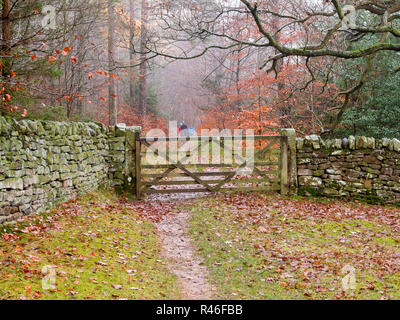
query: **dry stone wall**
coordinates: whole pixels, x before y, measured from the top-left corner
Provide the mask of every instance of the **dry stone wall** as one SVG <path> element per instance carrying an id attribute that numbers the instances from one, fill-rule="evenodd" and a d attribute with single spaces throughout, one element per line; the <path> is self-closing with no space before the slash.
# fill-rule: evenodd
<path id="1" fill-rule="evenodd" d="M 128 186 L 132 178 L 128 175 L 136 170 L 129 168 L 127 155 L 135 152 L 127 147 L 126 138 L 128 130 L 121 128 L 109 128 L 99 123 L 78 123 L 24 120 L 20 121 L 0 117 L 0 223 L 13 221 L 35 212 L 39 212 L 55 205 L 59 202 L 76 196 L 81 193 L 93 190 L 103 186 L 111 185 L 117 187 Z"/>
<path id="2" fill-rule="evenodd" d="M 325 140 L 318 136 L 314 135 L 303 138 L 297 138 L 297 167 L 299 191 L 306 194 L 315 192 L 321 195 L 337 197 L 362 198 L 379 203 L 400 204 L 400 141 L 396 139 L 377 139 L 359 136 L 341 139 Z"/>
<path id="3" fill-rule="evenodd" d="M 141 127 L 107 127 L 98 123 L 78 123 L 25 120 L 21 121 L 0 117 L 0 224 L 17 220 L 25 215 L 40 212 L 79 194 L 102 187 L 111 186 L 135 192 L 135 138 Z M 300 193 L 308 195 L 316 194 L 335 197 L 358 198 L 363 197 L 377 202 L 400 205 L 400 141 L 396 139 L 378 139 L 352 136 L 342 139 L 324 140 L 314 135 L 296 139 L 294 130 L 283 130 L 281 135 L 287 135 L 289 143 L 289 190 L 298 189 Z"/>

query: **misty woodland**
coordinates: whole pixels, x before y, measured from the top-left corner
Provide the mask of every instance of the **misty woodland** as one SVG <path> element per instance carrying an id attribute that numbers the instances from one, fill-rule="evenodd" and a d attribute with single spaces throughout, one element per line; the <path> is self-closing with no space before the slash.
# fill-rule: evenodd
<path id="1" fill-rule="evenodd" d="M 400 299 L 400 6 L 400 0 L 53 0 L 1 0 L 0 87 L 0 300 L 382 300 Z M 220 307 L 201 308 L 202 315 L 247 315 L 241 305 Z M 193 309 L 163 304 L 152 314 L 195 316 Z"/>

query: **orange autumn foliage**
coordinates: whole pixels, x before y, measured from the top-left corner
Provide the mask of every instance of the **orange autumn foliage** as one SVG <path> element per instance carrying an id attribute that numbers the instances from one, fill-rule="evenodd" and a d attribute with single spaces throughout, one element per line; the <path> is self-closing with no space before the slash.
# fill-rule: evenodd
<path id="1" fill-rule="evenodd" d="M 217 103 L 206 111 L 201 118 L 201 128 L 234 129 L 232 128 L 254 129 L 256 134 L 264 135 L 277 134 L 282 127 L 293 127 L 302 132 L 312 131 L 317 125 L 316 114 L 321 115 L 326 114 L 329 100 L 336 92 L 337 88 L 330 84 L 315 82 L 303 90 L 297 88 L 304 87 L 308 80 L 304 64 L 294 63 L 289 63 L 282 66 L 277 78 L 273 74 L 260 71 L 254 73 L 246 79 L 241 81 L 235 86 L 226 88 L 215 96 Z"/>

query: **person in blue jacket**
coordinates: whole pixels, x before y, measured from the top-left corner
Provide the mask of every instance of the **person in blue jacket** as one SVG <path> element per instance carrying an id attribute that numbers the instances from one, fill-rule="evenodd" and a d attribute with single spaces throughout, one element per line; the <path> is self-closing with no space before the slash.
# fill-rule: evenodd
<path id="1" fill-rule="evenodd" d="M 188 126 L 183 122 L 180 124 L 179 131 L 180 136 L 184 137 L 188 137 Z"/>

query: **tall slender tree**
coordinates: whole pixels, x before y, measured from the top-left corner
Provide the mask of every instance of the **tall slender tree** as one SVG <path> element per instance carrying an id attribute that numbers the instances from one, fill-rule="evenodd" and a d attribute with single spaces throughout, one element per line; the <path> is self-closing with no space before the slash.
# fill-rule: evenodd
<path id="1" fill-rule="evenodd" d="M 3 94 L 3 98 L 7 93 L 8 87 L 7 83 L 9 82 L 11 67 L 11 60 L 10 62 L 11 54 L 11 31 L 10 8 L 10 0 L 3 0 L 2 9 L 2 41 L 1 52 L 3 63 L 1 71 L 2 76 L 2 80 L 4 87 Z"/>
<path id="2" fill-rule="evenodd" d="M 135 7 L 134 0 L 129 0 L 129 28 L 130 26 L 129 34 L 130 32 L 129 39 L 129 56 L 130 64 L 133 66 L 134 64 L 134 47 L 135 29 L 136 25 L 135 20 Z M 130 77 L 129 82 L 129 95 L 130 99 L 129 103 L 133 110 L 134 109 L 136 105 L 135 84 L 135 71 L 134 66 L 130 68 L 129 77 Z"/>
<path id="3" fill-rule="evenodd" d="M 108 97 L 109 103 L 109 125 L 112 126 L 117 124 L 117 112 L 116 95 L 116 91 L 114 79 L 111 75 L 112 72 L 115 72 L 115 67 L 114 44 L 115 22 L 115 13 L 114 2 L 113 0 L 109 0 L 108 11 L 108 64 L 110 77 L 109 78 L 109 89 Z"/>
<path id="4" fill-rule="evenodd" d="M 141 5 L 141 26 L 140 49 L 141 53 L 140 76 L 140 80 L 139 85 L 140 89 L 139 96 L 139 114 L 143 117 L 145 117 L 147 109 L 147 64 L 146 57 L 147 57 L 146 53 L 147 29 L 148 11 L 147 4 L 146 0 L 142 0 Z"/>

